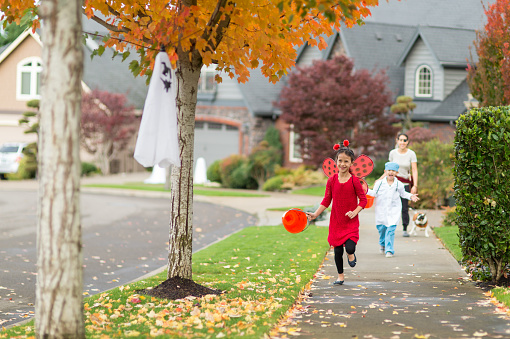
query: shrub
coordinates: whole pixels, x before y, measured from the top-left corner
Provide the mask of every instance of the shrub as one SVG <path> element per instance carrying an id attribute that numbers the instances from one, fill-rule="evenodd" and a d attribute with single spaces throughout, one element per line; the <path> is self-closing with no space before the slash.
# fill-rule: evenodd
<path id="1" fill-rule="evenodd" d="M 20 180 L 31 179 L 35 177 L 35 171 L 31 170 L 29 165 L 30 159 L 26 157 L 23 157 L 20 162 L 19 164 L 18 171 L 15 173 L 9 173 L 5 175 L 7 179 L 12 180 Z"/>
<path id="2" fill-rule="evenodd" d="M 447 204 L 447 200 L 453 193 L 453 174 L 451 169 L 453 165 L 452 161 L 453 153 L 453 145 L 449 143 L 443 143 L 436 138 L 430 141 L 414 144 L 412 149 L 416 152 L 418 162 L 419 184 L 419 196 L 420 200 L 416 203 L 412 203 L 415 208 L 423 208 L 434 209 Z"/>
<path id="3" fill-rule="evenodd" d="M 284 176 L 280 175 L 278 175 L 268 179 L 264 184 L 262 189 L 265 191 L 277 191 L 281 190 L 284 182 Z"/>
<path id="4" fill-rule="evenodd" d="M 443 218 L 442 223 L 443 227 L 451 227 L 456 226 L 455 220 L 456 218 L 456 208 L 455 206 L 453 207 L 448 207 L 445 212 L 445 216 Z"/>
<path id="5" fill-rule="evenodd" d="M 221 175 L 220 166 L 221 160 L 217 160 L 211 164 L 207 170 L 207 176 L 208 180 L 212 182 L 216 182 L 221 183 Z"/>
<path id="6" fill-rule="evenodd" d="M 231 188 L 250 189 L 256 189 L 258 186 L 257 181 L 250 175 L 251 169 L 250 165 L 247 161 L 243 161 L 241 165 L 233 170 L 230 177 L 229 186 L 227 186 Z"/>
<path id="7" fill-rule="evenodd" d="M 303 165 L 298 168 L 294 170 L 292 170 L 290 174 L 284 176 L 284 184 L 282 185 L 282 189 L 293 189 L 297 187 L 301 187 L 319 185 L 325 185 L 327 181 L 327 177 L 323 173 L 322 169 L 318 170 L 313 170 Z"/>
<path id="8" fill-rule="evenodd" d="M 479 259 L 490 268 L 492 282 L 499 282 L 510 259 L 510 199 L 508 193 L 510 189 L 510 112 L 508 107 L 485 107 L 472 110 L 458 118 L 455 139 L 454 177 L 455 181 L 456 217 L 455 221 L 459 228 L 459 238 L 464 257 L 471 258 L 475 261 Z"/>
<path id="9" fill-rule="evenodd" d="M 234 188 L 253 188 L 257 186 L 253 182 L 254 179 L 249 175 L 250 169 L 247 158 L 243 156 L 234 154 L 220 161 L 220 170 L 221 182 L 223 187 Z"/>
<path id="10" fill-rule="evenodd" d="M 81 176 L 88 176 L 95 173 L 100 173 L 100 172 L 96 165 L 86 162 L 82 162 L 81 165 Z"/>
<path id="11" fill-rule="evenodd" d="M 433 139 L 434 139 L 434 135 L 431 131 L 431 130 L 426 128 L 420 127 L 414 127 L 405 133 L 408 135 L 410 141 L 409 145 L 411 148 L 415 146 L 414 145 L 418 143 L 427 142 Z"/>

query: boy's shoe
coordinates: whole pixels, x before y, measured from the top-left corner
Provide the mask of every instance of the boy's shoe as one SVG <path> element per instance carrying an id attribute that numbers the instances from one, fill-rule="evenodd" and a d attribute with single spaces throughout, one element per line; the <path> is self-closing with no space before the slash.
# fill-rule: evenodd
<path id="1" fill-rule="evenodd" d="M 332 284 L 335 285 L 343 285 L 344 281 L 342 280 L 337 280 Z"/>
<path id="2" fill-rule="evenodd" d="M 393 255 L 391 252 L 386 252 L 386 256 L 385 254 L 386 258 L 390 258 L 394 256 Z"/>
<path id="3" fill-rule="evenodd" d="M 386 247 L 382 246 L 381 245 L 379 253 L 380 252 L 382 254 L 386 253 L 385 252 L 385 248 Z"/>
<path id="4" fill-rule="evenodd" d="M 403 231 L 403 237 L 409 237 L 410 236 L 408 232 L 407 231 Z"/>

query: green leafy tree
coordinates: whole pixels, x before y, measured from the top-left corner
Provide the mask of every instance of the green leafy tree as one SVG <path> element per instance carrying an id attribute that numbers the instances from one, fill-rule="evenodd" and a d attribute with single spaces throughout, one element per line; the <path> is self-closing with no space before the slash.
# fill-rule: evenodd
<path id="1" fill-rule="evenodd" d="M 416 103 L 414 103 L 412 98 L 408 96 L 398 96 L 396 102 L 396 103 L 391 106 L 391 112 L 395 114 L 400 114 L 404 116 L 403 123 L 403 130 L 406 131 L 410 130 L 413 126 L 412 125 L 412 116 L 413 112 L 416 107 Z"/>
<path id="2" fill-rule="evenodd" d="M 25 178 L 33 178 L 37 176 L 37 170 L 38 166 L 37 162 L 37 158 L 39 134 L 39 119 L 40 115 L 39 110 L 40 101 L 36 99 L 35 100 L 31 100 L 26 103 L 27 107 L 32 108 L 32 110 L 27 111 L 23 113 L 23 117 L 19 120 L 19 124 L 28 128 L 23 132 L 26 134 L 36 134 L 37 138 L 37 141 L 29 144 L 25 148 L 23 152 L 24 153 L 23 168 Z"/>

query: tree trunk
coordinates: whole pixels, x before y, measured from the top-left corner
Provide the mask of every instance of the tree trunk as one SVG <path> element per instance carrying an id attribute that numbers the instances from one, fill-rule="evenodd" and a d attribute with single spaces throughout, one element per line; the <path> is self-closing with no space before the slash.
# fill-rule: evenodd
<path id="1" fill-rule="evenodd" d="M 43 66 L 40 110 L 41 114 L 39 152 L 39 189 L 37 234 L 38 272 L 36 288 L 36 337 L 41 338 L 85 338 L 82 308 L 83 279 L 82 274 L 82 251 L 79 198 L 80 179 L 79 137 L 81 94 L 81 84 L 83 65 L 83 53 L 81 41 L 81 1 L 59 0 L 42 0 L 39 13 L 42 20 Z"/>
<path id="2" fill-rule="evenodd" d="M 193 159 L 195 114 L 197 98 L 197 90 L 202 64 L 201 58 L 194 56 L 191 63 L 189 54 L 180 52 L 176 70 L 177 86 L 178 138 L 179 142 L 181 162 L 181 167 L 172 166 L 171 177 L 171 210 L 169 240 L 168 269 L 167 278 L 179 277 L 192 280 L 192 263 L 193 201 Z"/>

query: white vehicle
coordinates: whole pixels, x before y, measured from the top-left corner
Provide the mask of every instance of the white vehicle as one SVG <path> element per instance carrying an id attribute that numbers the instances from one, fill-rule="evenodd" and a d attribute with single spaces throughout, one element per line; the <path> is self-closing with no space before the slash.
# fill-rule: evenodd
<path id="1" fill-rule="evenodd" d="M 18 170 L 20 162 L 24 155 L 23 156 L 22 150 L 29 144 L 25 143 L 14 142 L 12 143 L 7 143 L 0 146 L 0 179 L 5 179 L 5 174 L 12 173 L 16 173 Z"/>

